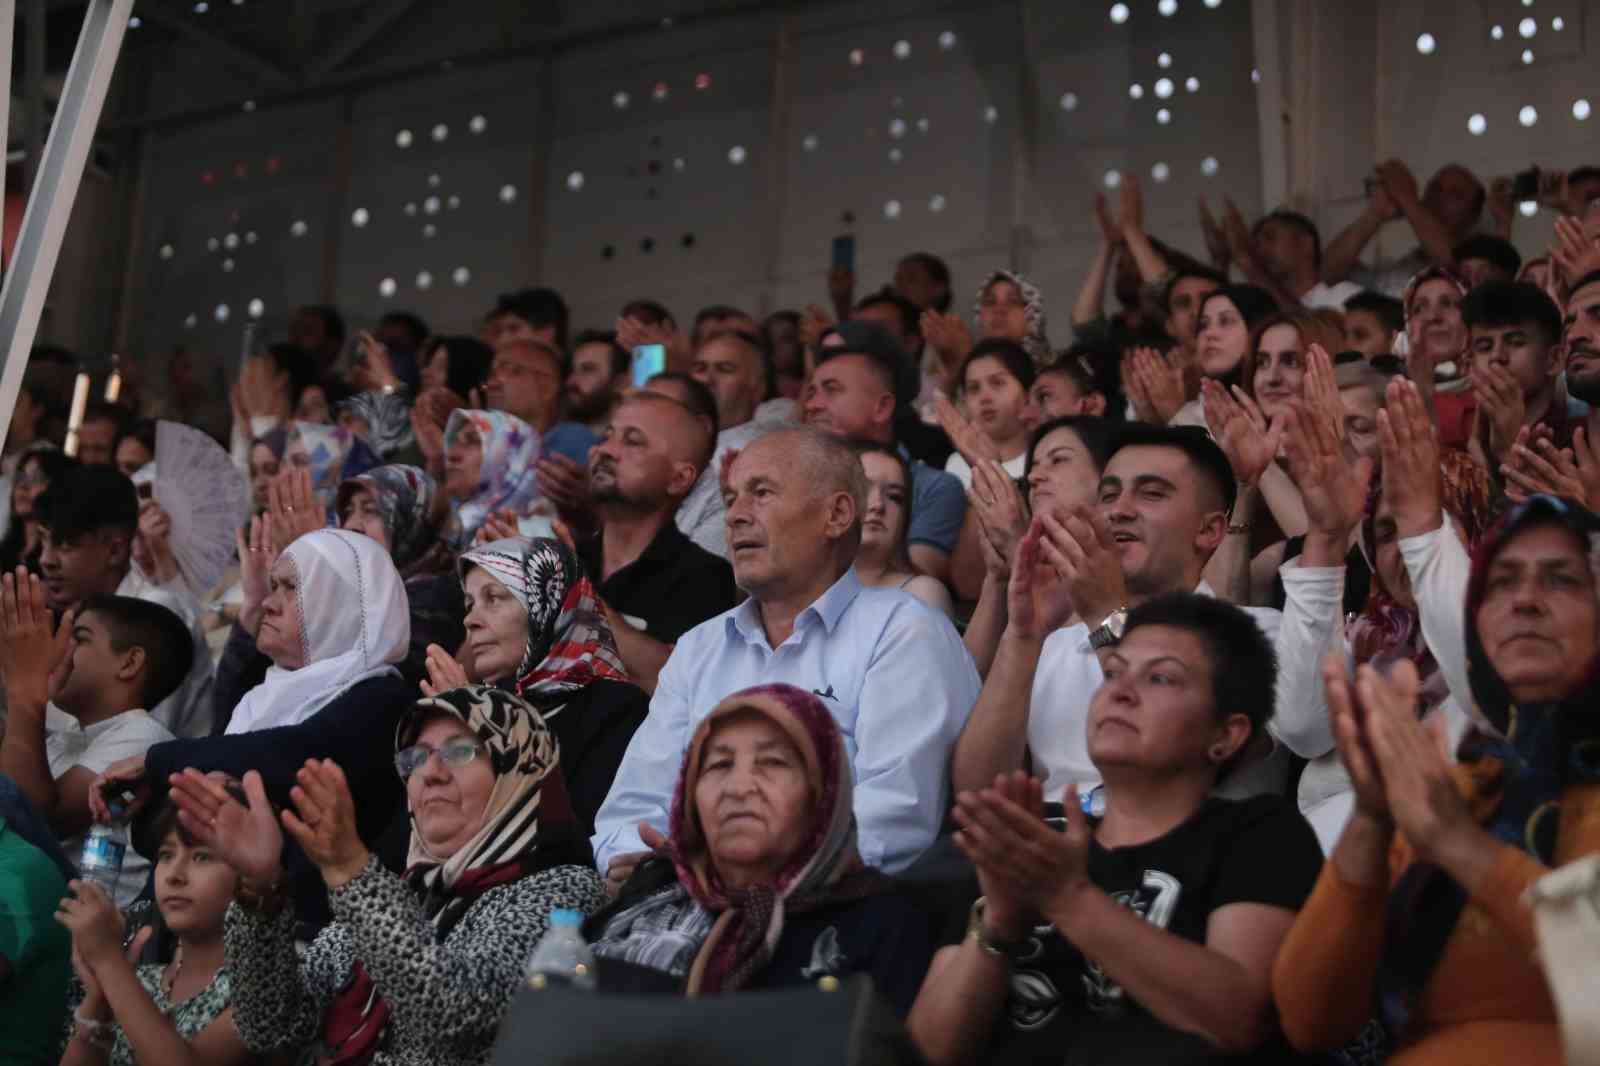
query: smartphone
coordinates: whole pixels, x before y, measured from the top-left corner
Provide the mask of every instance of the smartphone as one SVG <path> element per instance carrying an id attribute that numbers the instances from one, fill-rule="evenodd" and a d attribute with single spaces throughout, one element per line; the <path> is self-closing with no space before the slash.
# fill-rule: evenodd
<path id="1" fill-rule="evenodd" d="M 832 242 L 832 267 L 836 269 L 841 268 L 854 272 L 856 251 L 856 238 L 852 235 L 842 235 L 834 238 Z"/>
<path id="2" fill-rule="evenodd" d="M 1512 180 L 1512 198 L 1516 203 L 1538 199 L 1540 180 L 1540 169 L 1535 166 L 1515 175 Z"/>
<path id="3" fill-rule="evenodd" d="M 631 377 L 633 388 L 642 389 L 656 375 L 665 371 L 665 347 L 661 344 L 644 344 L 636 346 L 632 349 Z"/>

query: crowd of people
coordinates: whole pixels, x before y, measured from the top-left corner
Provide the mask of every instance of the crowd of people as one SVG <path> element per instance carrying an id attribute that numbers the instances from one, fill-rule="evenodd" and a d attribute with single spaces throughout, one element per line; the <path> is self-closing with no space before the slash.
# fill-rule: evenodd
<path id="1" fill-rule="evenodd" d="M 601 995 L 724 996 L 863 975 L 931 1063 L 1563 1062 L 1562 1037 L 1527 893 L 1549 871 L 1600 851 L 1600 717 L 1600 196 L 1600 168 L 1546 175 L 1540 197 L 1558 216 L 1549 255 L 1521 262 L 1507 185 L 1449 165 L 1421 186 L 1403 162 L 1378 166 L 1366 212 L 1328 243 L 1302 213 L 1203 212 L 1204 260 L 1146 233 L 1138 181 L 1093 205 L 1101 236 L 1060 348 L 1047 337 L 1044 293 L 1015 270 L 994 269 L 963 317 L 944 261 L 919 251 L 865 299 L 842 267 L 827 277 L 828 303 L 758 318 L 715 297 L 687 325 L 648 298 L 626 303 L 608 329 L 574 331 L 560 293 L 540 287 L 503 295 L 471 336 L 435 334 L 417 316 L 394 312 L 355 335 L 333 307 L 301 308 L 287 336 L 245 358 L 225 410 L 203 410 L 187 355 L 158 383 L 123 361 L 120 395 L 66 418 L 72 354 L 36 350 L 6 438 L 0 542 L 0 1059 L 12 1064 L 485 1063 L 554 911 L 579 911 Z M 215 427 L 217 483 L 174 496 L 160 419 Z M 219 544 L 193 500 L 249 497 Z M 1386 225 L 1415 237 L 1401 258 L 1361 263 L 1363 248 Z M 114 879 L 77 864 L 108 836 L 128 849 Z M 635 348 L 661 345 L 666 369 L 637 376 Z M 220 579 L 191 561 L 226 556 Z"/>

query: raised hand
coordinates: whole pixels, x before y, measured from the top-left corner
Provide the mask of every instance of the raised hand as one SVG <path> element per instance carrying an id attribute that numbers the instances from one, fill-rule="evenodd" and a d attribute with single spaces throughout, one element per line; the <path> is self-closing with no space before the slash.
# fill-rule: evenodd
<path id="1" fill-rule="evenodd" d="M 1241 264 L 1253 264 L 1255 259 L 1255 249 L 1254 240 L 1241 212 L 1231 198 L 1225 195 L 1223 202 L 1223 213 L 1222 226 L 1231 256 L 1234 262 Z"/>
<path id="2" fill-rule="evenodd" d="M 1302 392 L 1306 407 L 1310 413 L 1327 421 L 1338 440 L 1343 443 L 1345 436 L 1343 406 L 1333 367 L 1333 359 L 1320 344 L 1312 343 L 1305 353 Z"/>
<path id="3" fill-rule="evenodd" d="M 1061 577 L 1066 593 L 1079 616 L 1092 626 L 1113 612 L 1127 607 L 1128 595 L 1120 558 L 1106 520 L 1098 511 L 1080 505 L 1062 520 L 1050 513 L 1042 513 L 1034 519 L 1043 529 L 1040 544 L 1042 556 Z"/>
<path id="4" fill-rule="evenodd" d="M 492 512 L 486 517 L 476 537 L 476 543 L 482 545 L 505 539 L 521 536 L 517 515 L 511 509 L 501 509 Z"/>
<path id="5" fill-rule="evenodd" d="M 1254 486 L 1276 457 L 1281 446 L 1284 431 L 1281 417 L 1270 424 L 1252 398 L 1236 385 L 1232 389 L 1232 396 L 1213 378 L 1202 381 L 1204 415 L 1212 435 L 1227 457 L 1235 477 L 1241 484 Z"/>
<path id="6" fill-rule="evenodd" d="M 272 534 L 270 517 L 258 515 L 251 518 L 247 531 L 241 530 L 236 539 L 239 558 L 242 599 L 238 620 L 241 627 L 254 636 L 260 624 L 262 607 L 270 591 L 270 573 L 279 553 Z"/>
<path id="7" fill-rule="evenodd" d="M 242 406 L 252 416 L 272 417 L 281 422 L 287 421 L 291 415 L 289 398 L 279 380 L 276 365 L 270 358 L 257 356 L 245 360 L 240 373 L 239 386 Z"/>
<path id="8" fill-rule="evenodd" d="M 1119 211 L 1118 224 L 1122 233 L 1132 232 L 1136 233 L 1143 232 L 1143 205 L 1141 185 L 1137 176 L 1130 172 L 1123 175 L 1119 188 Z"/>
<path id="9" fill-rule="evenodd" d="M 948 397 L 941 393 L 934 397 L 935 416 L 956 450 L 972 469 L 976 470 L 985 460 L 999 461 L 1001 457 L 995 443 L 977 429 Z"/>
<path id="10" fill-rule="evenodd" d="M 1508 177 L 1503 176 L 1492 180 L 1487 197 L 1487 206 L 1491 217 L 1495 224 L 1495 232 L 1502 235 L 1509 235 L 1514 222 L 1516 205 L 1513 200 L 1513 181 Z"/>
<path id="11" fill-rule="evenodd" d="M 59 626 L 53 626 L 43 582 L 20 565 L 14 574 L 5 574 L 0 580 L 0 676 L 3 680 L 8 705 L 14 713 L 26 711 L 41 715 L 70 670 L 71 633 L 75 614 L 70 611 Z"/>
<path id="12" fill-rule="evenodd" d="M 426 650 L 425 665 L 428 677 L 420 682 L 420 687 L 425 696 L 433 697 L 450 690 L 465 686 L 471 683 L 464 667 L 447 651 L 436 644 L 429 644 Z"/>
<path id="13" fill-rule="evenodd" d="M 1328 653 L 1322 664 L 1322 674 L 1327 696 L 1331 732 L 1341 761 L 1352 783 L 1357 812 L 1386 824 L 1390 818 L 1383 780 L 1367 734 L 1367 714 L 1348 672 L 1342 652 Z"/>
<path id="14" fill-rule="evenodd" d="M 1385 407 L 1378 412 L 1378 431 L 1381 459 L 1382 491 L 1396 521 L 1397 535 L 1402 539 L 1432 531 L 1442 524 L 1441 495 L 1441 462 L 1436 430 L 1415 384 L 1396 377 L 1387 386 Z"/>
<path id="15" fill-rule="evenodd" d="M 158 501 L 151 499 L 141 502 L 136 536 L 142 563 L 156 580 L 163 583 L 170 582 L 178 575 L 178 566 L 171 547 L 172 522 L 169 515 Z"/>
<path id="16" fill-rule="evenodd" d="M 972 466 L 972 487 L 968 494 L 980 527 L 980 539 L 992 548 L 997 558 L 1009 560 L 1014 553 L 1017 543 L 1026 531 L 1029 521 L 1027 505 L 1017 484 L 997 461 L 989 459 Z"/>
<path id="17" fill-rule="evenodd" d="M 336 889 L 354 878 L 366 865 L 369 853 L 357 832 L 354 801 L 342 769 L 333 760 L 308 760 L 299 771 L 290 795 L 296 809 L 281 812 L 283 825 L 320 870 L 329 889 Z"/>
<path id="18" fill-rule="evenodd" d="M 1064 832 L 1052 828 L 1042 818 L 1042 783 L 1019 771 L 999 777 L 992 788 L 958 794 L 953 813 L 959 828 L 953 840 L 976 866 L 986 894 L 998 890 L 1009 917 L 1023 910 L 1030 914 L 1046 915 L 1078 891 L 1091 884 L 1087 868 L 1092 832 L 1074 785 L 1066 786 L 1062 799 L 1067 824 Z"/>
<path id="19" fill-rule="evenodd" d="M 273 544 L 286 547 L 305 534 L 327 527 L 326 512 L 314 489 L 310 469 L 303 467 L 289 466 L 282 471 L 269 482 L 269 500 L 268 513 Z"/>
<path id="20" fill-rule="evenodd" d="M 837 323 L 834 316 L 816 304 L 811 304 L 806 307 L 801 319 L 800 332 L 802 343 L 808 348 L 814 350 L 819 346 L 824 334 Z"/>
<path id="21" fill-rule="evenodd" d="M 1585 429 L 1575 430 L 1572 449 L 1558 449 L 1546 434 L 1530 433 L 1531 427 L 1522 427 L 1507 462 L 1500 467 L 1508 498 L 1515 503 L 1524 502 L 1529 496 L 1540 493 L 1576 500 L 1592 510 L 1600 503 L 1600 462 L 1589 445 Z"/>
<path id="22" fill-rule="evenodd" d="M 391 388 L 398 387 L 401 383 L 393 368 L 393 362 L 387 347 L 369 331 L 361 331 L 358 336 L 361 350 L 364 357 L 364 365 L 358 367 L 365 387 L 371 389 Z"/>
<path id="23" fill-rule="evenodd" d="M 1231 261 L 1230 249 L 1227 237 L 1222 228 L 1212 213 L 1203 194 L 1197 198 L 1200 223 L 1205 244 L 1213 265 L 1225 272 Z"/>
<path id="24" fill-rule="evenodd" d="M 1297 400 L 1282 417 L 1284 451 L 1290 477 L 1300 492 L 1310 528 L 1342 543 L 1360 522 L 1364 510 L 1368 484 L 1372 471 L 1372 459 L 1360 457 L 1353 467 L 1346 461 L 1342 447 L 1328 420 Z"/>
<path id="25" fill-rule="evenodd" d="M 1170 422 L 1182 407 L 1186 399 L 1182 368 L 1169 361 L 1152 347 L 1137 347 L 1124 354 L 1123 374 L 1141 420 L 1160 425 Z"/>
<path id="26" fill-rule="evenodd" d="M 1553 262 L 1560 267 L 1566 279 L 1571 283 L 1600 268 L 1600 239 L 1586 229 L 1584 223 L 1574 216 L 1561 216 L 1555 221 L 1554 244 L 1550 247 L 1549 255 Z"/>
<path id="27" fill-rule="evenodd" d="M 1488 460 L 1496 462 L 1506 457 L 1524 421 L 1526 407 L 1521 387 L 1507 368 L 1485 361 L 1472 361 L 1470 368 L 1470 381 L 1478 402 L 1478 417 L 1488 423 Z"/>
<path id="28" fill-rule="evenodd" d="M 125 929 L 125 921 L 115 902 L 100 885 L 89 879 L 68 881 L 69 894 L 62 899 L 55 914 L 55 920 L 72 933 L 74 965 L 82 976 L 85 970 L 93 980 L 98 969 L 113 959 L 135 960 L 154 930 L 148 925 L 136 935 L 125 956 L 122 942 Z M 99 983 L 96 978 L 92 992 L 99 993 Z M 87 991 L 91 982 L 85 981 Z"/>
<path id="29" fill-rule="evenodd" d="M 228 790 L 218 775 L 207 775 L 193 767 L 169 777 L 169 797 L 176 806 L 181 827 L 195 840 L 231 866 L 240 875 L 256 885 L 264 886 L 277 881 L 282 863 L 282 832 L 267 796 L 259 773 L 253 770 L 245 774 L 242 785 L 249 807 L 240 804 Z"/>
<path id="30" fill-rule="evenodd" d="M 589 483 L 587 470 L 567 456 L 554 453 L 546 453 L 536 463 L 536 475 L 543 497 L 555 505 L 563 514 L 584 514 L 589 508 Z"/>
<path id="31" fill-rule="evenodd" d="M 970 351 L 973 345 L 971 334 L 964 322 L 957 316 L 928 309 L 923 311 L 920 321 L 920 331 L 926 342 L 938 352 L 947 367 L 956 368 Z"/>
<path id="32" fill-rule="evenodd" d="M 1402 209 L 1420 202 L 1419 186 L 1415 176 L 1404 162 L 1398 159 L 1391 159 L 1377 167 L 1377 175 L 1390 199 L 1398 208 Z"/>
<path id="33" fill-rule="evenodd" d="M 1108 248 L 1116 246 L 1122 240 L 1118 227 L 1110 217 L 1106 199 L 1103 193 L 1096 193 L 1093 202 L 1092 214 L 1100 235 L 1102 244 Z"/>

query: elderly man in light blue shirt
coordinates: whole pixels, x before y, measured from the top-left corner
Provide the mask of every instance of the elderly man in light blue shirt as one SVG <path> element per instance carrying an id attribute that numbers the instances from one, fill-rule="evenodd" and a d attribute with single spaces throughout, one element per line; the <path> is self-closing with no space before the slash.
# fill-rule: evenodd
<path id="1" fill-rule="evenodd" d="M 664 829 L 687 743 L 699 721 L 727 695 L 755 684 L 789 683 L 818 694 L 839 723 L 853 768 L 860 854 L 867 864 L 892 873 L 903 870 L 934 841 L 948 806 L 950 753 L 980 690 L 972 658 L 947 618 L 901 591 L 864 587 L 852 568 L 867 489 L 859 458 L 848 445 L 806 427 L 769 432 L 740 453 L 728 471 L 726 531 L 736 581 L 751 595 L 744 604 L 697 627 L 681 638 L 661 672 L 648 717 L 635 734 L 596 822 L 594 853 L 613 893 Z"/>

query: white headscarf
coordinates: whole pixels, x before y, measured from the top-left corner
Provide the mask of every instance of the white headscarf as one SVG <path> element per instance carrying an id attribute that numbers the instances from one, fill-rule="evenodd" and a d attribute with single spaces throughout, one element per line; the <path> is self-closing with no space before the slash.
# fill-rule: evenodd
<path id="1" fill-rule="evenodd" d="M 292 670 L 271 666 L 263 682 L 246 693 L 234 710 L 226 732 L 234 734 L 302 723 L 356 683 L 391 673 L 406 654 L 410 636 L 409 606 L 402 579 L 385 549 L 366 535 L 324 528 L 299 537 L 281 554 L 296 567 L 297 597 L 305 666 Z"/>

